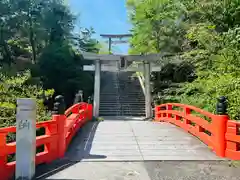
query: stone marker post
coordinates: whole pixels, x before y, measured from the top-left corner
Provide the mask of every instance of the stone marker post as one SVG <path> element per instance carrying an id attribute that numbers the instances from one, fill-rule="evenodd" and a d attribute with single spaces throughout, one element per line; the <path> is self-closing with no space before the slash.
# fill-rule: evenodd
<path id="1" fill-rule="evenodd" d="M 34 178 L 35 172 L 35 166 L 36 144 L 36 101 L 35 99 L 21 98 L 22 99 L 17 99 L 17 105 L 16 126 L 17 129 L 16 134 L 16 179 L 18 180 L 19 179 L 30 180 Z"/>

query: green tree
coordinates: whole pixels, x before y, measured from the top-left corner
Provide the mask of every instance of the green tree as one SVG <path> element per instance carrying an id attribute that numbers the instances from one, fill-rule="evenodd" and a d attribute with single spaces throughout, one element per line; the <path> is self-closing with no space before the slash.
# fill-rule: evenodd
<path id="1" fill-rule="evenodd" d="M 65 96 L 68 105 L 71 105 L 75 93 L 79 90 L 83 90 L 86 97 L 92 95 L 93 89 L 93 77 L 92 73 L 83 71 L 83 65 L 86 63 L 81 55 L 80 50 L 84 50 L 90 52 L 99 52 L 99 43 L 92 37 L 93 29 L 87 30 L 83 34 L 82 30 L 79 34 L 74 34 L 73 32 L 77 18 L 71 12 L 69 8 L 63 0 L 20 0 L 16 1 L 12 0 L 1 0 L 0 3 L 0 103 L 0 118 L 0 126 L 14 125 L 15 118 L 16 97 L 33 97 L 37 98 L 39 105 L 38 120 L 46 120 L 47 114 L 46 109 L 43 105 L 43 99 L 41 96 L 44 92 L 49 94 L 49 98 L 55 95 L 61 94 Z"/>
<path id="2" fill-rule="evenodd" d="M 44 93 L 46 97 L 50 97 L 53 95 L 54 91 L 53 89 L 47 90 L 48 91 L 42 89 L 42 88 L 37 85 L 32 84 L 28 84 L 31 77 L 30 71 L 24 71 L 26 72 L 18 73 L 13 76 L 9 76 L 8 74 L 1 72 L 0 75 L 0 127 L 10 126 L 15 125 L 15 120 L 16 102 L 17 98 L 36 98 L 37 100 L 38 106 L 37 111 L 37 120 L 40 121 L 47 120 L 50 118 L 43 103 L 43 99 L 41 99 L 41 97 Z"/>
<path id="3" fill-rule="evenodd" d="M 133 37 L 131 43 L 131 53 L 140 53 L 163 52 L 180 53 L 180 59 L 184 62 L 180 64 L 188 63 L 192 67 L 189 75 L 194 75 L 195 80 L 187 83 L 188 79 L 179 85 L 182 88 L 175 88 L 173 93 L 167 93 L 165 97 L 166 101 L 171 101 L 171 97 L 175 101 L 194 105 L 213 112 L 215 111 L 216 98 L 222 95 L 226 95 L 229 100 L 229 113 L 232 118 L 239 119 L 240 112 L 238 99 L 239 95 L 239 57 L 240 49 L 239 45 L 240 39 L 239 31 L 240 21 L 240 1 L 236 0 L 228 0 L 224 1 L 214 0 L 205 0 L 201 1 L 191 0 L 176 1 L 168 0 L 148 0 L 144 1 L 136 0 L 128 0 L 128 5 L 133 25 Z M 172 75 L 168 76 L 168 80 L 173 81 L 179 65 L 173 65 L 168 65 L 160 72 L 154 74 L 154 82 L 156 91 L 166 91 L 160 85 L 159 81 L 173 70 Z M 177 76 L 185 75 L 181 73 Z"/>
<path id="4" fill-rule="evenodd" d="M 5 0 L 1 2 L 1 10 L 0 17 L 1 27 L 0 32 L 1 52 L 4 58 L 1 58 L 6 62 L 11 63 L 14 61 L 19 60 L 19 57 L 25 57 L 26 59 L 30 59 L 33 64 L 37 63 L 37 59 L 41 53 L 42 49 L 51 43 L 57 41 L 64 39 L 68 39 L 74 26 L 74 16 L 70 12 L 67 6 L 64 5 L 62 1 L 50 0 L 20 0 L 16 1 L 12 0 Z"/>
<path id="5" fill-rule="evenodd" d="M 182 3 L 177 3 L 173 1 L 167 1 L 147 0 L 145 1 L 129 1 L 128 4 L 129 6 L 132 24 L 134 25 L 133 31 L 133 37 L 131 43 L 132 48 L 130 53 L 145 53 L 166 52 L 177 52 L 181 51 L 181 45 L 183 44 L 184 28 L 183 24 L 181 22 L 184 17 L 185 12 L 185 8 Z"/>

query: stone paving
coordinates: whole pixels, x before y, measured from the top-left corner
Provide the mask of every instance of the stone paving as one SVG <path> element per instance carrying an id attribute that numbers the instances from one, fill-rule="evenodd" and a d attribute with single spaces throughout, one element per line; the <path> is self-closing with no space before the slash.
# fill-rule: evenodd
<path id="1" fill-rule="evenodd" d="M 60 170 L 58 169 L 49 175 L 45 175 L 37 176 L 37 179 L 42 180 L 239 180 L 240 174 L 240 167 L 230 167 L 227 161 L 221 162 L 223 161 L 147 161 L 145 162 L 79 162 L 68 166 Z"/>
<path id="2" fill-rule="evenodd" d="M 36 179 L 61 180 L 201 180 L 206 179 L 213 180 L 217 179 L 228 180 L 232 180 L 239 179 L 240 172 L 238 168 L 230 168 L 225 160 L 217 158 L 214 153 L 209 150 L 207 146 L 200 141 L 195 137 L 185 132 L 181 129 L 169 123 L 144 121 L 141 119 L 132 119 L 126 118 L 109 118 L 101 122 L 91 122 L 81 129 L 73 140 L 64 158 L 48 165 L 44 165 L 37 167 L 36 174 Z"/>
<path id="3" fill-rule="evenodd" d="M 115 121 L 107 120 L 99 123 L 96 122 L 88 124 L 86 131 L 79 135 L 73 142 L 66 156 L 70 161 L 126 161 L 161 160 L 218 160 L 219 158 L 204 144 L 196 138 L 177 127 L 168 123 L 161 122 L 139 121 L 120 121 L 122 120 Z"/>

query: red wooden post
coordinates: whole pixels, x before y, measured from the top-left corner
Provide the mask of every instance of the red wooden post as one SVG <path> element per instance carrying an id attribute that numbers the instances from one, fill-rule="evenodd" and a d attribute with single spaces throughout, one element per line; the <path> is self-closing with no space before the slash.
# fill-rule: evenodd
<path id="1" fill-rule="evenodd" d="M 226 143 L 226 137 L 225 139 L 226 129 L 227 123 L 229 119 L 228 115 L 216 115 L 212 121 L 213 135 L 213 137 L 214 149 L 217 155 L 221 157 L 225 157 Z"/>
<path id="2" fill-rule="evenodd" d="M 226 135 L 227 123 L 229 119 L 229 117 L 227 114 L 227 98 L 223 96 L 219 98 L 216 106 L 216 111 L 218 115 L 214 116 L 214 117 L 212 120 L 213 135 L 214 149 L 217 155 L 221 157 L 225 157 L 226 145 Z"/>
<path id="3" fill-rule="evenodd" d="M 238 131 L 238 126 L 236 122 L 232 121 L 228 121 L 227 123 L 227 127 L 225 128 L 227 128 L 226 133 L 232 135 L 237 135 Z M 237 151 L 238 148 L 237 145 L 239 143 L 231 141 L 227 141 L 226 144 L 226 149 L 228 150 Z"/>
<path id="4" fill-rule="evenodd" d="M 49 163 L 57 159 L 58 157 L 58 139 L 59 135 L 58 130 L 58 124 L 56 120 L 54 121 L 47 122 L 49 123 L 44 127 L 46 132 L 46 136 L 47 135 L 51 136 L 51 142 L 46 144 L 45 143 L 45 148 L 48 148 L 43 151 L 48 151 L 49 155 L 48 159 L 47 160 L 48 164 Z"/>
<path id="5" fill-rule="evenodd" d="M 56 121 L 58 129 L 57 133 L 58 135 L 58 158 L 62 158 L 64 156 L 66 148 L 66 135 L 65 130 L 66 116 L 64 115 L 53 115 L 52 118 L 55 122 Z"/>
<path id="6" fill-rule="evenodd" d="M 197 129 L 197 132 L 203 132 L 204 130 L 202 127 L 197 124 L 196 124 L 195 128 Z"/>
<path id="7" fill-rule="evenodd" d="M 158 114 L 159 110 L 159 107 L 157 106 L 155 106 L 155 120 L 159 121 L 159 119 L 160 115 Z"/>
<path id="8" fill-rule="evenodd" d="M 65 110 L 65 106 L 64 97 L 60 95 L 55 97 L 54 109 L 53 113 L 52 120 L 55 120 L 57 124 L 58 144 L 58 158 L 62 158 L 64 156 L 66 148 L 66 136 L 65 127 L 66 121 Z"/>
<path id="9" fill-rule="evenodd" d="M 167 110 L 167 106 L 165 103 L 163 107 L 162 104 L 160 108 L 159 106 L 159 111 L 164 111 L 164 112 L 160 113 L 160 117 L 159 115 L 160 121 L 164 120 L 162 119 L 167 117 L 167 112 L 166 114 Z"/>
<path id="10" fill-rule="evenodd" d="M 9 177 L 8 173 L 6 169 L 7 160 L 6 149 L 6 133 L 0 133 L 0 174 L 3 179 L 7 179 L 7 177 Z"/>
<path id="11" fill-rule="evenodd" d="M 93 116 L 93 108 L 92 104 L 88 104 L 87 109 L 87 115 L 88 121 L 92 120 Z"/>
<path id="12" fill-rule="evenodd" d="M 168 112 L 168 110 L 172 110 L 172 105 L 167 104 L 166 108 L 167 112 L 167 118 L 172 118 L 172 114 Z"/>
<path id="13" fill-rule="evenodd" d="M 187 107 L 184 107 L 184 124 L 187 125 L 191 122 L 187 119 L 187 116 L 191 114 L 191 109 Z"/>

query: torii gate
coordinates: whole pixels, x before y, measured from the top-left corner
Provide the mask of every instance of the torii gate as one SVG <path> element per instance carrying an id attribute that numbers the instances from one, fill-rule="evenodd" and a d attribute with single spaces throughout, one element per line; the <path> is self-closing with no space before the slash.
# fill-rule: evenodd
<path id="1" fill-rule="evenodd" d="M 95 71 L 94 93 L 93 112 L 93 117 L 99 117 L 100 93 L 100 79 L 101 71 L 115 71 L 113 72 L 122 71 L 143 72 L 145 81 L 144 80 L 145 104 L 145 110 L 146 118 L 151 118 L 152 113 L 151 100 L 150 75 L 151 71 L 160 71 L 163 65 L 170 62 L 169 60 L 163 60 L 163 57 L 171 55 L 167 53 L 159 54 L 137 55 L 110 55 L 90 53 L 86 52 L 82 52 L 84 59 L 87 60 L 95 61 L 95 65 L 88 66 L 84 66 L 84 71 Z M 134 67 L 133 65 L 128 66 L 128 63 L 138 62 L 138 66 Z M 174 62 L 178 61 L 180 59 L 175 59 Z M 106 66 L 106 63 L 111 65 Z"/>

